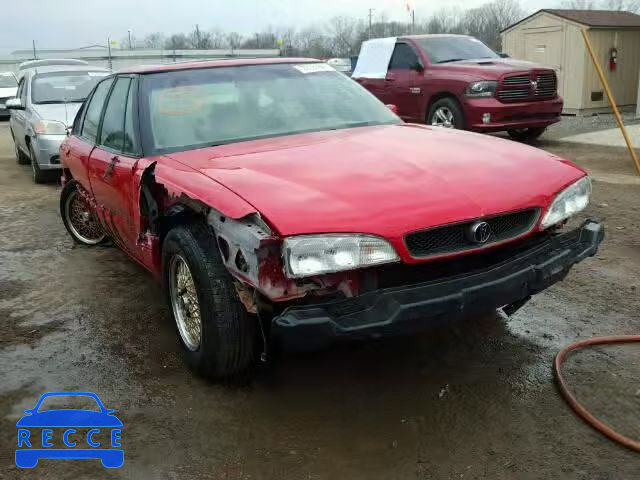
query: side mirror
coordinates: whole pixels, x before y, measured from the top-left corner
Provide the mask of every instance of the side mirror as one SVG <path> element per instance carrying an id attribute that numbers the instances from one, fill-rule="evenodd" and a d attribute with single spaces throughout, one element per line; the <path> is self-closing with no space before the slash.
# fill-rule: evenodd
<path id="1" fill-rule="evenodd" d="M 386 104 L 387 108 L 393 112 L 394 114 L 398 114 L 398 109 L 397 105 L 393 104 Z"/>
<path id="2" fill-rule="evenodd" d="M 412 67 L 411 69 L 419 73 L 422 73 L 424 70 L 424 66 L 420 60 L 418 60 Z"/>
<path id="3" fill-rule="evenodd" d="M 5 108 L 8 110 L 24 110 L 25 108 L 20 99 L 21 98 L 8 98 L 5 104 Z"/>
<path id="4" fill-rule="evenodd" d="M 501 53 L 498 55 L 502 58 L 510 58 L 510 55 L 507 53 L 503 53 L 505 52 Z"/>
<path id="5" fill-rule="evenodd" d="M 66 128 L 66 135 L 67 137 L 71 136 L 73 129 L 73 128 L 74 127 L 70 126 Z"/>

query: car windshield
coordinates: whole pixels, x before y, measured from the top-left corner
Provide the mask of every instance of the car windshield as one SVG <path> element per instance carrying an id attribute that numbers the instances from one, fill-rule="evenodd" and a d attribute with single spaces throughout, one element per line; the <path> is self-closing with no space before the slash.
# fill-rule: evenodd
<path id="1" fill-rule="evenodd" d="M 304 63 L 300 64 L 278 64 L 184 70 L 145 75 L 143 79 L 141 109 L 143 132 L 146 148 L 157 153 L 190 149 L 239 141 L 307 132 L 396 123 L 400 122 L 399 118 L 372 95 L 356 83 L 324 63 Z"/>
<path id="2" fill-rule="evenodd" d="M 56 72 L 37 74 L 32 81 L 31 86 L 31 97 L 34 104 L 74 103 L 84 101 L 95 85 L 98 81 L 110 73 L 103 71 L 65 71 L 63 72 Z"/>
<path id="3" fill-rule="evenodd" d="M 57 395 L 55 396 L 49 396 L 44 398 L 38 409 L 38 412 L 63 409 L 75 409 L 97 411 L 102 411 L 93 397 L 81 395 Z"/>
<path id="4" fill-rule="evenodd" d="M 479 40 L 472 37 L 460 36 L 447 36 L 445 37 L 436 37 L 419 39 L 418 42 L 425 52 L 432 63 L 443 63 L 475 59 L 496 58 L 500 56 Z"/>
<path id="5" fill-rule="evenodd" d="M 16 87 L 17 83 L 15 77 L 12 75 L 0 75 L 0 88 L 7 88 Z"/>

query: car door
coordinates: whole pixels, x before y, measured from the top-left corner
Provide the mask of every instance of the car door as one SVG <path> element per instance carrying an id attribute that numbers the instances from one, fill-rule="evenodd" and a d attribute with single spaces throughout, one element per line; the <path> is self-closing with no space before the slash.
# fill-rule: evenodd
<path id="1" fill-rule="evenodd" d="M 134 257 L 138 258 L 137 236 L 138 230 L 135 225 L 134 210 L 138 203 L 134 201 L 134 175 L 139 158 L 138 140 L 134 129 L 136 80 L 134 76 L 118 76 L 108 98 L 99 130 L 98 141 L 89 158 L 89 179 L 99 215 L 113 241 Z"/>
<path id="2" fill-rule="evenodd" d="M 18 146 L 23 152 L 28 153 L 25 141 L 26 119 L 26 114 L 25 110 L 12 110 L 10 114 L 10 127 Z M 19 83 L 18 90 L 16 94 L 17 98 L 20 98 L 23 107 L 26 106 L 27 94 L 27 86 L 26 76 L 23 76 Z"/>
<path id="3" fill-rule="evenodd" d="M 420 114 L 420 104 L 423 93 L 422 86 L 424 79 L 424 70 L 417 54 L 410 44 L 402 42 L 397 42 L 390 62 L 385 82 L 386 98 L 385 103 L 394 104 L 398 107 L 399 116 L 405 120 L 416 122 L 423 121 Z"/>
<path id="4" fill-rule="evenodd" d="M 92 94 L 84 106 L 82 115 L 75 124 L 72 134 L 61 147 L 62 162 L 71 172 L 75 180 L 88 192 L 92 191 L 89 175 L 89 158 L 97 142 L 99 127 L 106 99 L 114 82 L 114 78 L 107 78 L 96 85 Z"/>

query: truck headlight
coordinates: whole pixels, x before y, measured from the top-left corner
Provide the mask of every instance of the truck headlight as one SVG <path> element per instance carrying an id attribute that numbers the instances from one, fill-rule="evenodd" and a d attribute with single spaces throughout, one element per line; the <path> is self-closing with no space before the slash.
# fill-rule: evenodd
<path id="1" fill-rule="evenodd" d="M 288 276 L 293 278 L 309 276 L 354 269 L 398 261 L 399 257 L 392 246 L 382 238 L 370 235 L 348 234 L 328 234 L 326 235 L 304 235 L 285 238 L 283 249 L 285 265 Z"/>
<path id="2" fill-rule="evenodd" d="M 39 120 L 33 124 L 33 128 L 35 133 L 39 135 L 66 135 L 66 126 L 62 122 L 49 120 Z"/>
<path id="3" fill-rule="evenodd" d="M 558 194 L 553 201 L 542 221 L 541 226 L 543 229 L 557 224 L 567 219 L 586 208 L 589 202 L 589 198 L 592 190 L 591 179 L 587 176 L 585 176 Z"/>
<path id="4" fill-rule="evenodd" d="M 497 81 L 480 81 L 471 83 L 467 86 L 466 95 L 468 97 L 491 97 L 495 96 L 497 85 Z"/>

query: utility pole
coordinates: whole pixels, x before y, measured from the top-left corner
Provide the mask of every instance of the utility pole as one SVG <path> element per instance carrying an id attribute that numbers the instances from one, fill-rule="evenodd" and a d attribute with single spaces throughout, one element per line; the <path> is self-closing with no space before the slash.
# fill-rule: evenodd
<path id="1" fill-rule="evenodd" d="M 372 24 L 373 12 L 376 10 L 372 8 L 369 8 L 369 15 L 368 13 L 369 21 L 369 39 L 373 38 L 372 37 Z"/>
<path id="2" fill-rule="evenodd" d="M 411 30 L 412 34 L 415 34 L 415 9 L 412 9 L 411 13 L 412 19 L 412 26 Z"/>
<path id="3" fill-rule="evenodd" d="M 38 60 L 37 59 L 36 47 L 35 40 L 32 40 L 33 55 L 34 59 L 34 60 Z"/>
<path id="4" fill-rule="evenodd" d="M 107 40 L 108 52 L 108 66 L 110 70 L 112 69 L 112 65 L 111 46 L 111 40 L 109 36 Z"/>
<path id="5" fill-rule="evenodd" d="M 128 31 L 128 38 L 129 48 L 130 50 L 133 49 L 132 40 L 132 32 L 130 28 Z"/>

